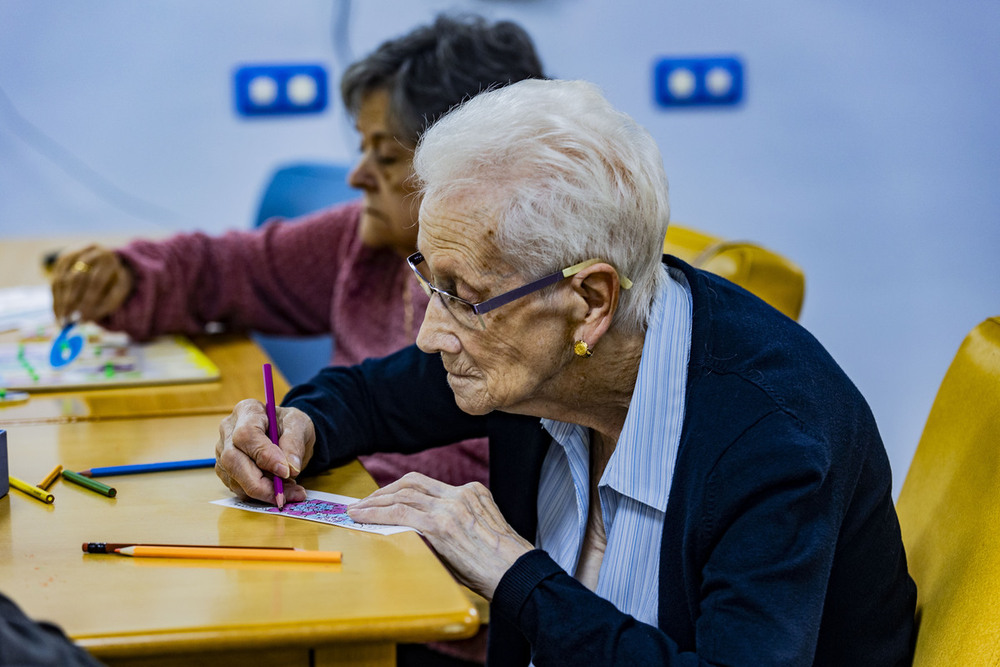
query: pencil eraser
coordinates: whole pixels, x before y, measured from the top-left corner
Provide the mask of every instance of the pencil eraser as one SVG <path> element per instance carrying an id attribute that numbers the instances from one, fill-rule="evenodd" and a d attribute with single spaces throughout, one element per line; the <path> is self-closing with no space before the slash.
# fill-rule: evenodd
<path id="1" fill-rule="evenodd" d="M 5 430 L 0 429 L 0 497 L 6 496 L 9 491 L 9 473 L 7 447 L 7 434 Z"/>

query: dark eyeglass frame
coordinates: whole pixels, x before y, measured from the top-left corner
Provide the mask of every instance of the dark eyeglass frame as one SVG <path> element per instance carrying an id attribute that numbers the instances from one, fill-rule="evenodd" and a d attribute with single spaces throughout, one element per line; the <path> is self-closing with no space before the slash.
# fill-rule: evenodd
<path id="1" fill-rule="evenodd" d="M 447 310 L 455 316 L 454 311 L 449 307 L 450 303 L 459 304 L 477 317 L 480 327 L 485 330 L 486 326 L 482 316 L 484 314 L 574 275 L 584 269 L 603 260 L 594 258 L 575 264 L 519 287 L 478 303 L 473 303 L 437 287 L 416 268 L 425 261 L 422 253 L 418 251 L 407 257 L 407 263 L 428 296 L 439 295 Z M 631 288 L 632 282 L 624 276 L 620 276 L 620 283 L 625 290 Z M 456 320 L 463 321 L 457 315 Z"/>

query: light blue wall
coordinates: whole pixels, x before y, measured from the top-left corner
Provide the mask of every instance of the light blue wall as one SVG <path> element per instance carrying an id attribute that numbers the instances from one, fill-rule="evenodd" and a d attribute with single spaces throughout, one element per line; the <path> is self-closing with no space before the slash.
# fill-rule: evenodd
<path id="1" fill-rule="evenodd" d="M 448 8 L 519 20 L 534 35 L 549 72 L 558 77 L 591 79 L 658 138 L 671 181 L 674 219 L 724 236 L 753 239 L 794 258 L 807 272 L 807 296 L 802 322 L 827 346 L 869 398 L 890 453 L 898 491 L 937 387 L 963 335 L 983 318 L 1000 313 L 997 253 L 1000 248 L 1000 39 L 1000 3 L 922 0 L 894 4 L 862 2 L 591 0 L 414 2 L 410 0 L 367 0 L 350 5 L 345 41 L 332 39 L 343 4 L 317 0 L 103 1 L 88 3 L 0 0 L 0 237 L 79 234 L 148 234 L 198 228 L 214 232 L 249 225 L 265 175 L 278 162 L 308 158 L 351 160 L 356 145 L 338 105 L 319 117 L 245 121 L 232 113 L 232 67 L 245 62 L 322 62 L 336 73 L 346 60 Z M 746 66 L 746 103 L 737 109 L 665 112 L 652 104 L 651 67 L 658 55 L 740 54 Z"/>

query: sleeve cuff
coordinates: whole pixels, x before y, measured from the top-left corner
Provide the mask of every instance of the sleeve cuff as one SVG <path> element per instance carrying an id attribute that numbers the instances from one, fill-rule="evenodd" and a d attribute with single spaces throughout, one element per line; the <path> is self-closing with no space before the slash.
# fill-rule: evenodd
<path id="1" fill-rule="evenodd" d="M 545 579 L 564 572 L 544 550 L 536 549 L 526 553 L 516 560 L 502 577 L 493 595 L 491 613 L 498 613 L 511 623 L 516 625 L 523 606 L 537 586 Z"/>

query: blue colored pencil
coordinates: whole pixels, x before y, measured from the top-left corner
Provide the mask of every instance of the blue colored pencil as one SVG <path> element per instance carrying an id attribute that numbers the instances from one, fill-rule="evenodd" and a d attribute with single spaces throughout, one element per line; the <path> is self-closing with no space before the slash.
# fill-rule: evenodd
<path id="1" fill-rule="evenodd" d="M 199 459 L 163 462 L 115 466 L 97 467 L 81 471 L 77 474 L 87 477 L 99 477 L 131 474 L 214 467 L 216 462 L 214 458 Z"/>

